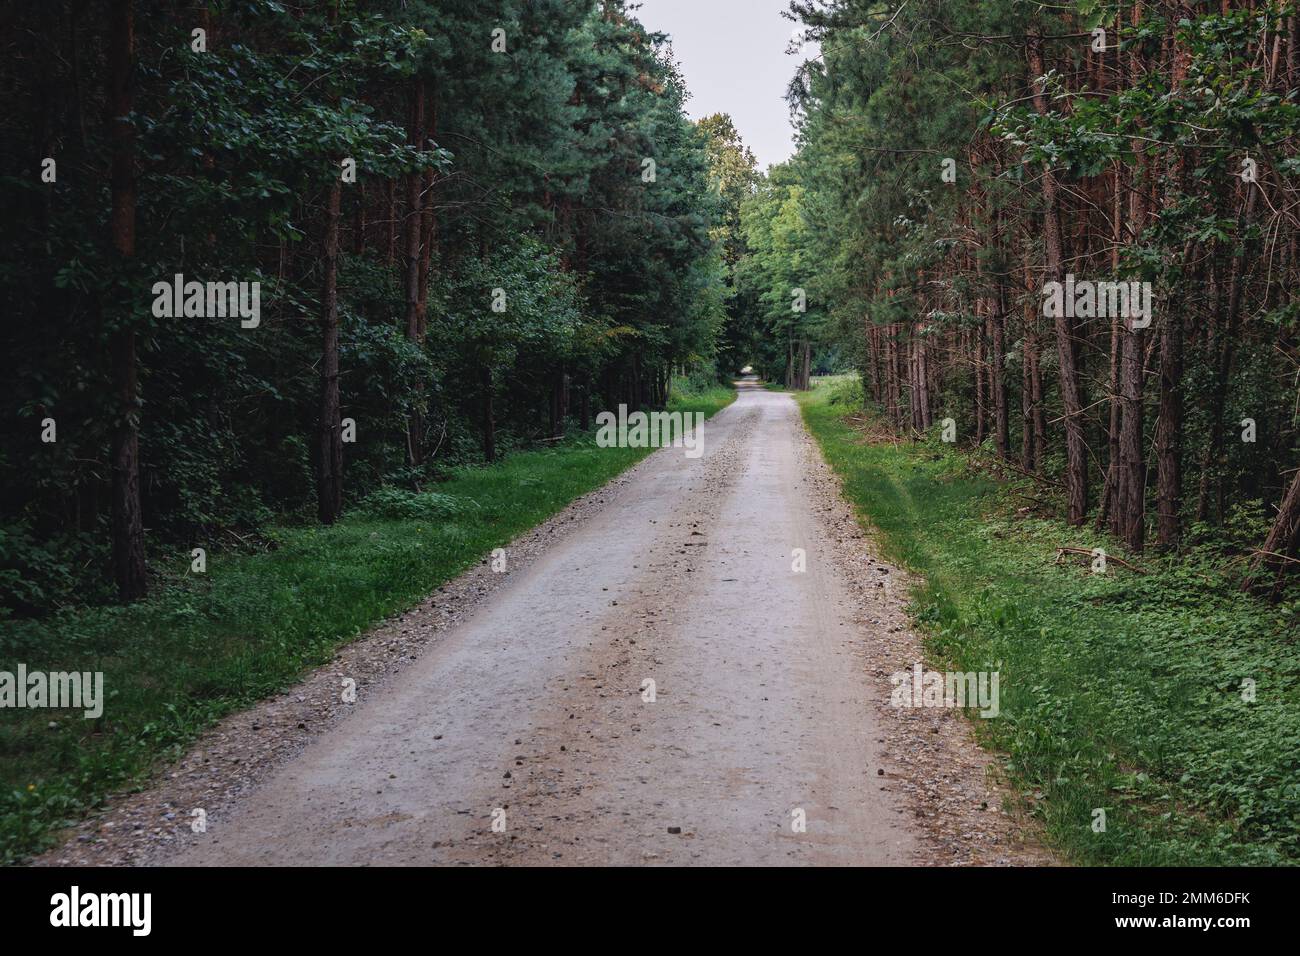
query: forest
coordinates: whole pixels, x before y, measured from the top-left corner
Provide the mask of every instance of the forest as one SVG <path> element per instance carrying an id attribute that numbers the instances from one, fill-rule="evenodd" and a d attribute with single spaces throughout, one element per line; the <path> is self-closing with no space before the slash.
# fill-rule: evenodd
<path id="1" fill-rule="evenodd" d="M 1300 479 L 1297 311 L 1300 33 L 1296 4 L 1257 0 L 1201 2 L 953 3 L 923 0 L 896 5 L 856 0 L 794 1 L 790 15 L 822 52 L 799 68 L 788 93 L 798 119 L 798 155 L 771 170 L 741 211 L 747 254 L 737 279 L 752 303 L 730 334 L 757 353 L 764 373 L 806 387 L 811 351 L 820 370 L 859 368 L 870 400 L 900 432 L 916 436 L 950 422 L 950 440 L 986 448 L 1015 472 L 1032 474 L 1060 496 L 1060 513 L 1072 525 L 1093 524 L 1134 553 L 1229 536 L 1243 588 L 1280 596 L 1294 578 L 1300 534 Z M 1133 289 L 1149 306 L 1145 317 L 1131 312 L 1106 284 Z"/>
<path id="2" fill-rule="evenodd" d="M 510 862 L 595 861 L 1041 864 L 1044 855 L 1097 864 L 1286 864 L 1300 858 L 1296 624 L 1300 561 L 1300 8 L 1294 0 L 782 0 L 789 69 L 771 106 L 794 131 L 789 159 L 762 167 L 730 112 L 696 110 L 670 35 L 647 28 L 634 0 L 56 0 L 1 9 L 0 278 L 10 370 L 0 387 L 0 707 L 0 789 L 0 862 L 136 863 L 188 848 L 208 862 Z M 900 663 L 995 676 L 997 718 L 941 733 L 943 716 L 890 714 L 876 684 Z M 236 826 L 215 850 L 176 814 L 240 800 L 257 773 L 273 829 L 319 791 L 352 846 L 291 828 L 270 841 Z M 810 778 L 872 825 L 811 811 L 818 840 L 785 830 Z M 96 696 L 82 711 L 10 693 L 31 674 L 72 687 L 69 668 Z M 383 770 L 364 801 L 300 753 Z M 664 451 L 626 440 L 628 418 L 695 428 Z M 497 842 L 495 807 L 470 802 L 516 786 L 510 812 L 533 823 Z M 559 779 L 591 786 L 554 814 Z M 473 729 L 466 742 L 437 747 L 449 725 Z M 745 825 L 707 833 L 722 807 Z M 739 800 L 742 765 L 764 797 Z M 955 812 L 962 837 L 926 830 Z M 417 659 L 423 683 L 388 680 Z M 718 35 L 716 56 L 744 56 Z"/>
<path id="3" fill-rule="evenodd" d="M 190 4 L 140 0 L 10 5 L 3 14 L 3 84 L 13 106 L 2 118 L 4 233 L 0 287 L 10 306 L 4 349 L 18 360 L 0 387 L 5 412 L 0 443 L 0 605 L 25 616 L 75 604 L 143 598 L 165 559 L 220 540 L 235 547 L 269 522 L 313 520 L 327 525 L 380 488 L 428 489 L 463 462 L 491 462 L 519 447 L 560 440 L 568 427 L 587 432 L 599 407 L 664 405 L 674 376 L 709 383 L 730 280 L 716 237 L 727 204 L 709 182 L 711 157 L 740 149 L 726 121 L 695 125 L 684 116 L 685 89 L 660 36 L 646 31 L 620 0 L 281 3 L 270 0 Z"/>
<path id="4" fill-rule="evenodd" d="M 1061 488 L 1068 522 L 1108 529 L 1127 549 L 1171 548 L 1223 525 L 1259 528 L 1242 586 L 1280 593 L 1300 546 L 1295 279 L 1299 39 L 1293 3 L 1084 3 L 1061 11 L 1038 4 L 792 3 L 790 17 L 822 52 L 799 65 L 789 93 L 800 149 L 763 175 L 726 115 L 686 120 L 686 92 L 661 35 L 648 34 L 622 3 L 207 4 L 193 11 L 168 4 L 55 4 L 9 12 L 6 219 L 7 350 L 23 359 L 6 382 L 1 478 L 6 506 L 0 581 L 6 607 L 35 614 L 77 599 L 136 599 L 148 591 L 148 552 L 311 512 L 324 524 L 386 484 L 419 490 L 457 464 L 588 428 L 599 407 L 662 407 L 676 374 L 710 380 L 751 363 L 770 378 L 805 389 L 812 369 L 860 368 L 871 398 L 898 428 L 918 434 L 949 419 L 957 437 Z M 254 285 L 264 318 L 158 314 L 151 289 L 183 280 Z M 1043 290 L 1077 282 L 1139 287 L 1155 306 L 1143 321 L 1097 309 L 1051 308 Z"/>

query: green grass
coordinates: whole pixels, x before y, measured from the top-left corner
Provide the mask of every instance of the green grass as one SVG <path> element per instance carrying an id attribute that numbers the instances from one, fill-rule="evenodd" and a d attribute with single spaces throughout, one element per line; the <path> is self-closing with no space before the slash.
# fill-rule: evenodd
<path id="1" fill-rule="evenodd" d="M 852 374 L 844 374 L 840 373 L 822 376 L 816 375 L 810 376 L 810 384 L 814 389 L 824 384 L 831 384 L 844 381 L 856 381 L 856 376 Z M 779 392 L 788 392 L 793 391 L 781 382 L 766 382 L 763 386 L 764 390 Z"/>
<path id="2" fill-rule="evenodd" d="M 1026 483 L 996 482 L 971 466 L 969 457 L 940 444 L 868 443 L 844 416 L 862 414 L 861 386 L 841 380 L 800 396 L 804 417 L 865 523 L 877 528 L 887 555 L 921 573 L 911 610 L 924 635 L 929 664 L 937 669 L 1000 671 L 1001 716 L 974 721 L 982 744 L 1005 754 L 1005 777 L 1066 859 L 1093 865 L 1255 865 L 1300 863 L 1300 645 L 1295 604 L 1270 605 L 1236 592 L 1220 553 L 1207 549 L 1161 559 L 1148 553 L 1136 562 L 1150 573 L 1142 577 L 1115 565 L 1095 575 L 1085 559 L 1053 564 L 1057 545 L 1099 547 L 1123 556 L 1113 540 L 1051 520 L 1018 514 L 1016 493 L 1042 494 Z M 1094 807 L 1106 809 L 1106 832 L 1092 831 Z M 1242 700 L 1245 679 L 1256 681 L 1256 702 Z"/>
<path id="3" fill-rule="evenodd" d="M 380 494 L 378 514 L 352 513 L 333 527 L 279 528 L 268 532 L 274 549 L 254 554 L 210 554 L 206 574 L 189 575 L 189 551 L 178 554 L 172 567 L 159 569 L 170 582 L 148 600 L 131 606 L 78 609 L 40 620 L 4 622 L 0 637 L 0 670 L 14 671 L 19 660 L 34 670 L 103 671 L 106 701 L 101 720 L 85 720 L 79 712 L 5 709 L 0 734 L 0 862 L 14 863 L 50 844 L 58 829 L 84 815 L 113 790 L 141 780 L 159 760 L 175 759 L 196 735 L 220 717 L 286 687 L 309 668 L 327 662 L 336 648 L 387 616 L 405 610 L 488 554 L 642 459 L 650 449 L 597 448 L 589 436 L 546 449 L 519 452 L 490 467 L 460 469 L 432 495 Z M 697 392 L 676 389 L 671 408 L 713 414 L 735 398 L 732 389 L 719 387 Z"/>

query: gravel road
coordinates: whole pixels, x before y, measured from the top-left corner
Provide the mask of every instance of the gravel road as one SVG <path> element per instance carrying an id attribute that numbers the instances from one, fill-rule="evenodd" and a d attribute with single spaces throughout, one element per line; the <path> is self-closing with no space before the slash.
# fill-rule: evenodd
<path id="1" fill-rule="evenodd" d="M 591 519 L 544 555 L 396 679 L 357 701 L 355 714 L 269 778 L 174 862 L 185 864 L 413 864 L 442 862 L 763 864 L 904 862 L 912 845 L 899 799 L 881 788 L 874 742 L 881 736 L 863 699 L 868 692 L 841 575 L 819 546 L 826 536 L 802 488 L 806 453 L 796 405 L 788 395 L 746 387 L 737 402 L 703 425 L 704 456 L 690 460 L 682 449 L 664 448 Z M 792 571 L 796 547 L 806 550 L 807 572 Z"/>
<path id="2" fill-rule="evenodd" d="M 227 865 L 924 864 L 1049 862 L 1009 814 L 965 717 L 947 709 L 889 708 L 890 674 L 924 657 L 903 611 L 903 575 L 876 555 L 803 426 L 793 397 L 742 384 L 737 401 L 703 425 L 703 457 L 667 447 L 507 548 L 507 574 L 483 565 L 435 593 L 420 607 L 381 625 L 285 693 L 223 721 L 140 793 L 123 794 L 37 863 Z M 195 835 L 188 824 L 194 807 L 205 807 L 207 831 Z M 340 702 L 340 684 L 355 676 L 356 702 Z"/>

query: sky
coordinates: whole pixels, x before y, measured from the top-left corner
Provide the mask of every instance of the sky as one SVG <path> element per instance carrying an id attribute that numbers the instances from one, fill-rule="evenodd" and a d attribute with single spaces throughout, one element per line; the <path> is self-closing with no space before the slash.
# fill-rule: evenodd
<path id="1" fill-rule="evenodd" d="M 692 120 L 717 112 L 729 112 L 744 142 L 752 149 L 761 168 L 787 160 L 794 152 L 793 133 L 784 93 L 800 59 L 785 52 L 797 25 L 781 16 L 789 0 L 642 0 L 636 15 L 648 30 L 668 33 L 691 96 L 685 107 Z"/>

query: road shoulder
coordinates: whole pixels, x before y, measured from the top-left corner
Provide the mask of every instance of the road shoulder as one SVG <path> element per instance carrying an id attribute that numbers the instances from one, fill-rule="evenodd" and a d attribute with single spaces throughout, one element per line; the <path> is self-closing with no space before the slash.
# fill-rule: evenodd
<path id="1" fill-rule="evenodd" d="M 831 544 L 857 608 L 860 631 L 873 635 L 864 648 L 871 705 L 884 732 L 885 778 L 905 797 L 919 840 L 917 865 L 958 866 L 1058 865 L 1060 861 L 1042 845 L 1033 823 L 1016 810 L 1010 792 L 998 784 L 998 756 L 979 747 L 971 720 L 958 709 L 938 707 L 891 707 L 891 675 L 927 661 L 920 636 L 913 628 L 906 611 L 912 578 L 904 571 L 882 559 L 872 537 L 841 490 L 840 482 L 804 423 L 802 440 L 807 464 L 808 491 L 832 536 Z"/>

